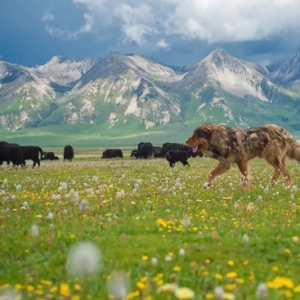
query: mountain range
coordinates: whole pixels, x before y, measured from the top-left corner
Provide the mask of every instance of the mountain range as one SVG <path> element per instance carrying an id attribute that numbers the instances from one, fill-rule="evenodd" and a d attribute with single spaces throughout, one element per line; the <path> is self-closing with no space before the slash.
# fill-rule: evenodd
<path id="1" fill-rule="evenodd" d="M 104 58 L 88 58 L 78 61 L 57 56 L 53 57 L 44 65 L 35 66 L 31 68 L 6 62 L 0 60 L 0 126 L 7 131 L 12 132 L 25 129 L 65 125 L 90 126 L 102 132 L 125 132 L 129 133 L 159 131 L 189 132 L 204 122 L 226 123 L 233 126 L 248 127 L 268 123 L 275 123 L 281 125 L 295 133 L 300 129 L 300 51 L 287 60 L 264 67 L 232 56 L 221 48 L 217 48 L 195 65 L 175 67 L 162 64 L 136 54 L 122 54 L 114 51 Z"/>

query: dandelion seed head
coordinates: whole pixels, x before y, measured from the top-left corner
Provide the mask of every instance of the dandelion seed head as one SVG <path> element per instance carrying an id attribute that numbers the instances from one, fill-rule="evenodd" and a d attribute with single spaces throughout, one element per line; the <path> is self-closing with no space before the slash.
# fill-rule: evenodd
<path id="1" fill-rule="evenodd" d="M 79 242 L 71 247 L 68 254 L 67 261 L 67 268 L 70 274 L 77 276 L 84 276 L 89 274 L 96 273 L 100 269 L 101 265 L 102 256 L 100 251 L 93 243 L 89 242 Z"/>
<path id="2" fill-rule="evenodd" d="M 33 225 L 32 224 L 31 229 L 30 231 L 32 236 L 38 236 L 39 234 L 39 227 L 37 225 Z"/>
<path id="3" fill-rule="evenodd" d="M 130 281 L 128 275 L 123 271 L 119 271 L 117 272 L 113 272 L 109 278 L 107 282 L 108 293 L 114 298 L 112 299 L 120 300 L 125 299 L 128 293 L 129 293 L 130 285 Z"/>

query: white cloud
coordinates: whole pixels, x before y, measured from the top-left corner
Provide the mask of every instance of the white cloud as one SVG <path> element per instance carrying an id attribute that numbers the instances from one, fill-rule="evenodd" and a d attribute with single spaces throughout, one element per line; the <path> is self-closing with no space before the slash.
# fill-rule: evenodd
<path id="1" fill-rule="evenodd" d="M 51 21 L 55 19 L 55 16 L 48 11 L 47 12 L 46 11 L 42 17 L 42 21 L 45 21 L 43 22 L 47 21 Z"/>
<path id="2" fill-rule="evenodd" d="M 104 28 L 108 30 L 118 27 L 125 41 L 135 42 L 139 45 L 144 44 L 152 35 L 163 39 L 169 35 L 177 35 L 185 39 L 196 39 L 211 42 L 229 42 L 261 40 L 289 32 L 297 32 L 300 26 L 300 20 L 299 16 L 300 6 L 299 0 L 215 0 L 191 0 L 187 1 L 177 0 L 143 0 L 143 4 L 135 0 L 71 0 L 75 5 L 82 9 L 85 22 L 72 36 L 84 33 L 99 34 Z"/>
<path id="3" fill-rule="evenodd" d="M 164 40 L 166 39 L 161 39 L 157 42 L 156 46 L 159 48 L 166 50 L 170 50 L 170 45 Z"/>

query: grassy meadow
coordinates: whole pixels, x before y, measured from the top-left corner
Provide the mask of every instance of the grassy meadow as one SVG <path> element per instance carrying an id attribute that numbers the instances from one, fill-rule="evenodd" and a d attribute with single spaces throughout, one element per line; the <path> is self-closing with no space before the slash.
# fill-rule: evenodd
<path id="1" fill-rule="evenodd" d="M 97 151 L 83 152 L 72 162 L 54 161 L 41 161 L 41 168 L 12 170 L 5 166 L 0 168 L 0 203 L 1 207 L 0 224 L 1 247 L 0 264 L 0 299 L 7 299 L 174 299 L 300 299 L 300 246 L 299 236 L 300 214 L 299 207 L 300 169 L 296 162 L 290 161 L 288 166 L 294 181 L 294 186 L 285 186 L 282 177 L 276 186 L 268 186 L 273 169 L 262 160 L 251 160 L 251 186 L 245 190 L 241 187 L 239 171 L 235 166 L 226 174 L 217 178 L 209 190 L 202 187 L 209 171 L 217 162 L 207 158 L 189 158 L 190 168 L 184 168 L 179 162 L 172 170 L 165 159 L 139 160 L 130 159 L 128 153 L 126 159 L 101 160 Z"/>

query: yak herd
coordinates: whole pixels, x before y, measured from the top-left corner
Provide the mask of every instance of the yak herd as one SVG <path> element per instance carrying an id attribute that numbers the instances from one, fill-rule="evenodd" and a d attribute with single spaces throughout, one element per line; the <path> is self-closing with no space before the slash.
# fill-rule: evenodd
<path id="1" fill-rule="evenodd" d="M 26 165 L 26 160 L 33 160 L 33 169 L 36 165 L 40 166 L 40 160 L 58 160 L 59 158 L 52 152 L 44 152 L 41 147 L 35 146 L 21 146 L 15 143 L 9 143 L 1 140 L 0 145 L 0 166 L 5 162 L 9 165 L 11 162 L 13 166 L 18 166 L 20 165 L 23 169 Z M 63 155 L 64 160 L 69 160 L 71 161 L 74 157 L 74 151 L 72 146 L 66 144 Z"/>
<path id="2" fill-rule="evenodd" d="M 150 142 L 142 142 L 137 145 L 137 148 L 132 150 L 130 157 L 138 159 L 164 158 L 169 162 L 170 167 L 174 167 L 176 162 L 181 162 L 185 166 L 189 166 L 188 158 L 197 156 L 201 157 L 203 156 L 202 152 L 193 153 L 192 149 L 186 145 L 177 143 L 165 143 L 161 146 L 155 146 Z M 107 149 L 103 151 L 102 158 L 123 158 L 123 153 L 121 149 Z"/>
<path id="3" fill-rule="evenodd" d="M 155 146 L 150 142 L 142 142 L 137 145 L 137 148 L 132 150 L 130 157 L 137 159 L 165 158 L 169 163 L 170 167 L 174 167 L 176 162 L 180 162 L 185 166 L 189 166 L 188 158 L 198 156 L 202 157 L 202 152 L 193 153 L 192 149 L 186 145 L 177 143 L 165 143 L 161 146 Z M 5 161 L 9 166 L 11 162 L 13 166 L 21 166 L 22 168 L 26 167 L 26 160 L 33 160 L 33 169 L 36 165 L 40 166 L 40 160 L 49 160 L 51 161 L 60 159 L 52 152 L 44 152 L 42 148 L 37 146 L 22 146 L 18 144 L 2 141 L 0 144 L 0 165 L 2 165 Z M 119 158 L 123 158 L 123 153 L 121 149 L 106 149 L 102 154 L 102 159 Z M 72 146 L 66 145 L 63 152 L 63 159 L 71 161 L 74 159 L 74 150 Z"/>

